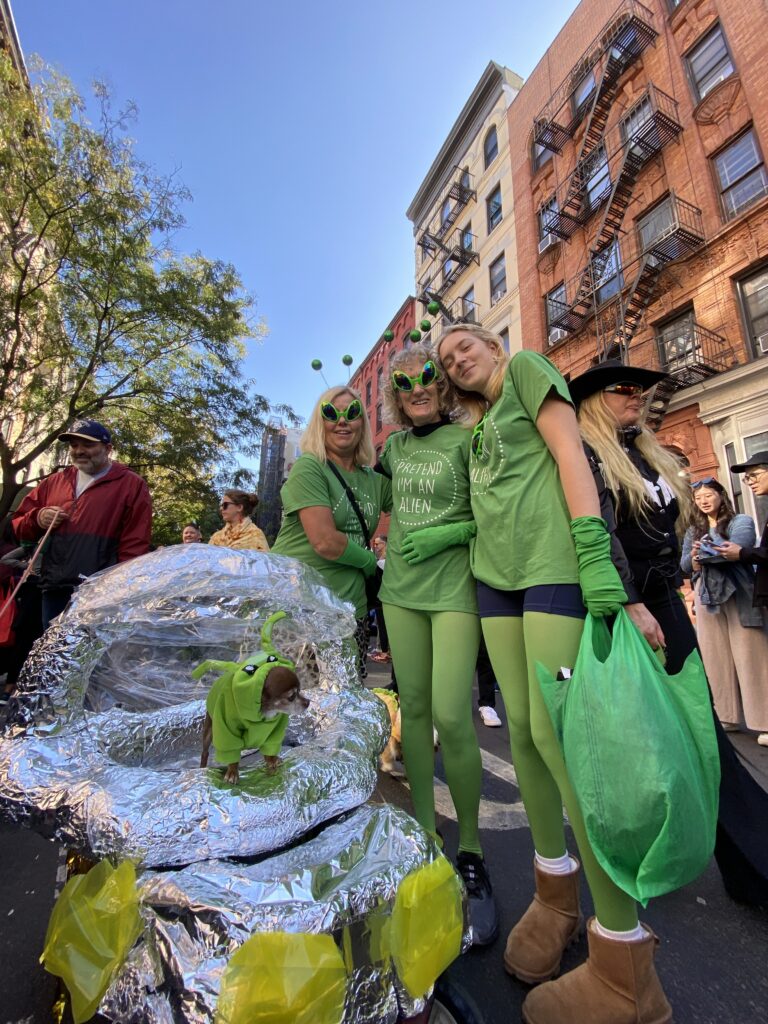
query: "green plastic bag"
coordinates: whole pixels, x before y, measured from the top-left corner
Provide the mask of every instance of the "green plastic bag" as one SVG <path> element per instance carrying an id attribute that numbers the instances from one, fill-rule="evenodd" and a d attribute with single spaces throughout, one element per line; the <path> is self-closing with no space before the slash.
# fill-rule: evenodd
<path id="1" fill-rule="evenodd" d="M 142 925 L 139 908 L 134 865 L 126 860 L 115 868 L 105 859 L 93 867 L 87 874 L 74 876 L 65 885 L 55 905 L 50 919 L 41 960 L 48 972 L 62 978 L 70 994 L 75 1024 L 89 1020 L 96 1011 L 116 968 L 120 966 L 139 935 Z"/>
<path id="2" fill-rule="evenodd" d="M 679 674 L 668 676 L 644 638 L 623 609 L 617 614 L 612 636 L 604 619 L 588 616 L 571 680 L 557 680 L 539 663 L 535 668 L 597 859 L 613 882 L 645 906 L 649 899 L 685 885 L 701 873 L 713 853 L 718 807 L 719 759 L 706 677 L 698 652 L 692 652 Z"/>

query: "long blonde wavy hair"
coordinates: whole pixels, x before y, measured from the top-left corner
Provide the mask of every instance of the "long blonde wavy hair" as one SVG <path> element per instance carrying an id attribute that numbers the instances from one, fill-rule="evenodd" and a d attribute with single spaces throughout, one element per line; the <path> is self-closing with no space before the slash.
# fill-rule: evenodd
<path id="1" fill-rule="evenodd" d="M 359 466 L 372 466 L 374 461 L 374 449 L 369 421 L 365 407 L 358 392 L 349 385 L 332 387 L 325 391 L 319 398 L 310 417 L 307 427 L 301 437 L 299 444 L 302 453 L 314 455 L 321 463 L 327 463 L 324 422 L 320 411 L 323 404 L 329 402 L 335 405 L 338 397 L 343 394 L 348 394 L 361 401 L 363 428 L 360 439 L 354 453 L 354 463 Z"/>
<path id="2" fill-rule="evenodd" d="M 631 517 L 644 517 L 651 508 L 650 498 L 641 476 L 620 443 L 617 422 L 604 400 L 602 392 L 598 391 L 583 400 L 578 409 L 578 421 L 582 437 L 594 451 L 601 465 L 604 479 L 617 502 L 622 502 Z M 652 431 L 643 426 L 634 444 L 652 469 L 664 478 L 677 499 L 680 511 L 677 527 L 682 531 L 688 525 L 692 511 L 691 491 L 687 479 L 680 476 L 682 463 L 661 445 Z"/>
<path id="3" fill-rule="evenodd" d="M 463 332 L 483 341 L 491 350 L 497 365 L 490 378 L 488 387 L 489 399 L 477 392 L 468 392 L 454 385 L 457 400 L 464 413 L 463 420 L 470 426 L 476 425 L 485 414 L 489 407 L 496 402 L 501 394 L 505 373 L 510 358 L 505 349 L 501 337 L 493 331 L 475 324 L 452 324 L 445 328 L 436 346 L 436 354 L 440 360 L 440 349 L 445 340 L 452 334 Z M 441 372 L 445 373 L 444 367 L 440 364 Z"/>

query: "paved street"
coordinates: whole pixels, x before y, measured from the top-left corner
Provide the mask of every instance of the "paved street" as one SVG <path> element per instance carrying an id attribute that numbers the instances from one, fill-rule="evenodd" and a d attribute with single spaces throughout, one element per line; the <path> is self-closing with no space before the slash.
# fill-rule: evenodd
<path id="1" fill-rule="evenodd" d="M 657 968 L 675 1012 L 675 1024 L 765 1024 L 768 1020 L 768 917 L 733 903 L 724 892 L 716 866 L 712 863 L 699 880 L 682 890 L 652 902 L 642 916 L 661 938 Z M 482 1009 L 484 1024 L 508 1024 L 519 1020 L 519 1009 L 527 989 L 504 973 L 501 962 L 505 935 L 530 900 L 532 880 L 532 846 L 510 762 L 507 728 L 487 729 L 476 715 L 484 766 L 484 795 L 481 811 L 482 839 L 501 912 L 501 936 L 491 948 L 472 951 L 451 967 L 449 976 L 468 991 Z M 27 831 L 0 826 L 0 957 L 5 969 L 0 974 L 0 1024 L 49 1024 L 55 984 L 37 963 L 55 890 L 59 853 L 54 845 Z M 449 855 L 456 852 L 457 831 L 438 755 L 436 793 Z M 758 747 L 750 737 L 735 736 L 738 747 L 747 756 L 754 774 L 768 786 L 768 749 Z M 409 793 L 405 780 L 382 775 L 375 798 L 409 808 Z M 369 685 L 387 685 L 388 669 L 370 662 Z M 584 940 L 567 952 L 564 968 L 575 966 L 587 953 Z M 500 697 L 497 710 L 505 717 Z"/>

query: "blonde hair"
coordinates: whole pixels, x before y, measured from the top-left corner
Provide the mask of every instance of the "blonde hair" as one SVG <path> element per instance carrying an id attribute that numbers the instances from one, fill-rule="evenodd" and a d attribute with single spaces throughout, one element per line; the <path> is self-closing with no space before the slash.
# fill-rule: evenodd
<path id="1" fill-rule="evenodd" d="M 603 399 L 602 392 L 598 391 L 584 399 L 579 406 L 577 416 L 582 437 L 594 451 L 601 466 L 606 484 L 618 502 L 623 502 L 629 514 L 635 517 L 646 515 L 652 505 L 642 477 L 619 442 L 617 422 Z M 691 491 L 687 480 L 680 477 L 681 461 L 661 445 L 654 434 L 643 426 L 634 444 L 651 468 L 664 478 L 676 497 L 680 512 L 678 525 L 681 529 L 688 525 L 692 509 Z"/>
<path id="2" fill-rule="evenodd" d="M 358 392 L 349 385 L 329 388 L 320 396 L 309 419 L 308 425 L 300 439 L 299 446 L 303 454 L 311 454 L 322 463 L 327 463 L 324 421 L 321 414 L 321 406 L 327 402 L 335 404 L 338 397 L 343 394 L 347 394 L 360 401 L 362 409 L 361 417 L 363 426 L 359 442 L 354 453 L 354 463 L 359 466 L 372 466 L 375 457 L 370 425 L 365 407 Z"/>
<path id="3" fill-rule="evenodd" d="M 488 383 L 489 399 L 477 392 L 465 391 L 454 384 L 454 389 L 458 403 L 464 412 L 463 419 L 471 426 L 476 425 L 485 414 L 488 408 L 496 402 L 501 394 L 505 373 L 510 358 L 505 349 L 501 337 L 493 331 L 474 324 L 451 324 L 444 329 L 436 347 L 436 353 L 439 361 L 440 357 L 440 347 L 448 336 L 460 331 L 464 332 L 484 342 L 492 351 L 497 365 L 492 373 Z M 446 373 L 441 363 L 441 372 Z"/>
<path id="4" fill-rule="evenodd" d="M 414 363 L 422 365 L 431 359 L 437 366 L 437 355 L 429 344 L 418 344 L 394 353 L 390 359 L 388 373 L 383 393 L 383 403 L 386 422 L 394 423 L 403 428 L 410 428 L 413 424 L 402 408 L 401 392 L 393 386 L 392 372 Z M 439 411 L 441 415 L 450 415 L 456 411 L 457 401 L 454 387 L 443 370 L 440 368 L 438 378 L 433 386 L 437 388 L 439 400 Z"/>

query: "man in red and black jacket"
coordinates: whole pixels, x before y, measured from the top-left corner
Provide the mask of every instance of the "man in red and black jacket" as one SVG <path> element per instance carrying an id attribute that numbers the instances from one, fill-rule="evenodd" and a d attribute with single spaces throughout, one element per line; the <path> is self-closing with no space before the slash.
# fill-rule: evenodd
<path id="1" fill-rule="evenodd" d="M 40 578 L 44 627 L 64 609 L 75 588 L 84 579 L 97 571 L 146 553 L 150 547 L 152 504 L 147 485 L 142 478 L 122 464 L 111 460 L 111 434 L 104 426 L 93 420 L 78 420 L 58 439 L 69 443 L 72 465 L 48 477 L 25 497 L 12 519 L 14 531 L 19 541 L 38 541 L 52 524 L 53 529 L 43 552 Z"/>

